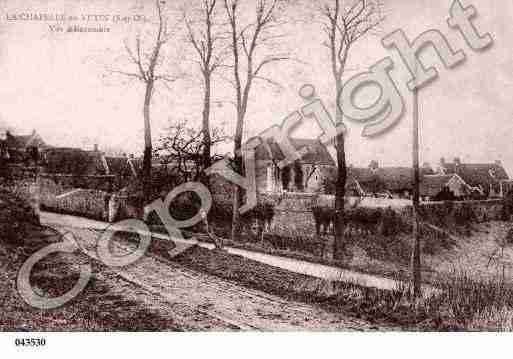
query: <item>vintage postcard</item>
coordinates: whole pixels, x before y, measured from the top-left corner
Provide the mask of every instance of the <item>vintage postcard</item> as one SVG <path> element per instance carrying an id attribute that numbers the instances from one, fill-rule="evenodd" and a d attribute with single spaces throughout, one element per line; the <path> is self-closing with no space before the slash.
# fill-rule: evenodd
<path id="1" fill-rule="evenodd" d="M 513 91 L 513 2 L 483 0 L 57 0 L 0 0 L 0 267 L 0 331 L 18 333 L 14 346 L 34 349 L 48 345 L 44 332 L 284 332 L 496 332 L 513 330 L 513 105 L 509 96 Z"/>

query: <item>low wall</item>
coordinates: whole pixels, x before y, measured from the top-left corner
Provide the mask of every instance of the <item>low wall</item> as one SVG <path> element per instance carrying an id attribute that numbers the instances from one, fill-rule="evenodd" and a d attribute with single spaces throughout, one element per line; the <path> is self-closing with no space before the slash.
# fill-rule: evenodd
<path id="1" fill-rule="evenodd" d="M 405 199 L 390 199 L 386 198 L 360 197 L 347 197 L 349 206 L 350 204 L 358 202 L 360 206 L 368 208 L 386 208 L 401 209 L 412 205 L 412 201 Z M 329 195 L 319 194 L 315 200 L 315 203 L 320 206 L 330 207 L 334 207 L 335 201 L 335 195 Z"/>
<path id="2" fill-rule="evenodd" d="M 61 213 L 77 215 L 100 220 L 107 220 L 108 216 L 108 201 L 110 197 L 109 193 L 104 191 L 93 189 L 88 189 L 71 187 L 66 181 L 56 183 L 51 177 L 40 178 L 38 182 L 40 190 L 39 200 L 42 208 L 56 212 Z"/>
<path id="3" fill-rule="evenodd" d="M 286 193 L 280 196 L 267 195 L 262 197 L 272 200 L 275 205 L 274 210 L 274 216 L 271 223 L 270 231 L 277 235 L 289 237 L 310 237 L 316 235 L 316 223 L 311 209 L 316 200 L 315 194 L 300 194 Z"/>
<path id="4" fill-rule="evenodd" d="M 39 176 L 37 182 L 33 179 L 25 179 L 15 180 L 11 186 L 11 190 L 23 197 L 35 201 L 40 205 L 41 209 L 48 210 L 58 213 L 71 214 L 101 220 L 108 220 L 108 202 L 110 197 L 110 193 L 95 189 L 74 188 L 71 181 L 67 181 L 68 177 L 58 177 L 58 182 L 54 181 L 53 176 Z"/>
<path id="5" fill-rule="evenodd" d="M 317 206 L 334 208 L 334 199 L 323 195 L 287 193 L 281 196 L 262 196 L 267 199 L 271 198 L 275 206 L 275 213 L 269 230 L 274 234 L 290 237 L 316 237 L 316 222 L 311 208 Z M 430 202 L 421 204 L 421 212 L 422 220 L 433 224 L 449 226 L 464 221 L 480 222 L 504 219 L 504 204 L 502 200 L 484 200 L 482 201 L 447 202 Z M 385 206 L 386 201 L 367 201 L 359 202 L 358 208 L 392 208 L 406 222 L 411 222 L 413 215 L 413 209 L 411 202 L 402 200 L 389 200 L 389 206 Z M 362 224 L 349 222 L 347 227 L 359 229 Z M 349 198 L 348 203 L 349 208 L 358 201 L 354 198 Z"/>

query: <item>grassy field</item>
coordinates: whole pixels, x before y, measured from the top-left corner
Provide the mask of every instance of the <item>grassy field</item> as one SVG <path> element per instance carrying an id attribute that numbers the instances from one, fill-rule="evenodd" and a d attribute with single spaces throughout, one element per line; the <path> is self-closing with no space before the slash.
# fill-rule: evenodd
<path id="1" fill-rule="evenodd" d="M 445 229 L 430 225 L 423 226 L 422 260 L 423 272 L 423 281 L 440 289 L 439 294 L 419 300 L 412 300 L 406 287 L 390 292 L 344 283 L 332 283 L 311 278 L 296 277 L 292 280 L 280 277 L 274 279 L 279 271 L 275 268 L 267 268 L 246 259 L 198 249 L 178 259 L 183 265 L 240 282 L 248 286 L 258 288 L 285 296 L 290 296 L 329 307 L 333 310 L 340 310 L 379 324 L 385 323 L 402 328 L 424 330 L 513 330 L 513 240 L 510 232 L 512 225 L 508 222 L 473 223 Z M 247 235 L 240 243 L 226 242 L 231 245 L 253 250 L 340 266 L 362 272 L 408 281 L 410 276 L 411 235 L 403 233 L 398 235 L 384 236 L 356 233 L 347 237 L 346 257 L 340 261 L 325 260 L 310 249 L 316 245 L 297 238 L 282 244 L 274 240 L 255 241 Z"/>

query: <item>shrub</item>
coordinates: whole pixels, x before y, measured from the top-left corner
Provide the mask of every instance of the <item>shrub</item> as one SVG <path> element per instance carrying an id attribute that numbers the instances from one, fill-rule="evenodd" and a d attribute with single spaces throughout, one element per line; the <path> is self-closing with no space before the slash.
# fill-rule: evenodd
<path id="1" fill-rule="evenodd" d="M 385 236 L 394 236 L 399 235 L 402 231 L 404 233 L 405 225 L 399 215 L 395 211 L 390 208 L 388 208 L 381 212 L 381 224 L 382 228 L 380 233 Z"/>
<path id="2" fill-rule="evenodd" d="M 0 238 L 9 244 L 19 246 L 23 245 L 24 239 L 29 224 L 38 225 L 40 220 L 35 216 L 34 210 L 28 202 L 26 198 L 20 197 L 10 192 L 0 188 L 0 233 L 2 233 Z"/>
<path id="3" fill-rule="evenodd" d="M 476 222 L 477 219 L 473 209 L 471 205 L 467 203 L 460 203 L 460 205 L 455 208 L 454 213 L 454 218 L 456 225 L 468 227 L 472 222 Z"/>
<path id="4" fill-rule="evenodd" d="M 247 221 L 255 220 L 259 220 L 267 223 L 271 222 L 275 212 L 274 211 L 275 208 L 273 203 L 266 201 L 265 202 L 261 201 L 252 209 L 244 214 L 242 217 Z"/>
<path id="5" fill-rule="evenodd" d="M 312 212 L 315 222 L 317 235 L 326 234 L 335 217 L 335 212 L 333 208 L 321 206 L 315 206 L 311 208 Z"/>
<path id="6" fill-rule="evenodd" d="M 505 220 L 509 220 L 510 219 L 512 214 L 513 214 L 513 189 L 509 190 L 511 191 L 508 191 L 504 199 L 504 218 Z"/>
<path id="7" fill-rule="evenodd" d="M 275 205 L 272 200 L 265 198 L 259 198 L 259 201 L 255 207 L 241 216 L 241 221 L 242 229 L 251 240 L 261 239 L 263 233 L 269 228 L 275 213 Z M 230 237 L 231 233 L 231 228 L 233 213 L 233 203 L 230 201 L 215 201 L 208 215 L 209 222 L 215 227 L 217 234 L 221 236 Z"/>
<path id="8" fill-rule="evenodd" d="M 509 229 L 504 240 L 504 243 L 507 245 L 512 245 L 513 243 L 513 228 Z"/>
<path id="9" fill-rule="evenodd" d="M 380 208 L 357 207 L 345 211 L 345 215 L 346 225 L 350 228 L 356 228 L 361 230 L 365 233 L 375 234 L 379 233 L 386 236 L 390 236 L 397 235 L 407 230 L 408 226 L 397 212 L 390 208 L 384 209 Z M 333 222 L 335 214 L 333 208 L 328 207 L 314 206 L 312 211 L 316 224 L 317 234 L 326 233 L 326 230 Z M 321 230 L 324 228 L 323 233 Z"/>
<path id="10" fill-rule="evenodd" d="M 431 205 L 420 206 L 419 211 L 421 217 L 429 221 L 430 223 L 440 227 L 444 227 L 448 225 L 448 222 L 454 209 L 454 202 L 446 201 L 442 203 L 438 203 Z"/>

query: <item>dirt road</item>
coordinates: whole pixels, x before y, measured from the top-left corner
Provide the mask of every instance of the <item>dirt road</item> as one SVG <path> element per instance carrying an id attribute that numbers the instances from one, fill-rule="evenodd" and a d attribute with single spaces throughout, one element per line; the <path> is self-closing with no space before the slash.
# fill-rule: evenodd
<path id="1" fill-rule="evenodd" d="M 186 330 L 294 330 L 336 331 L 375 330 L 380 329 L 361 320 L 350 318 L 342 314 L 329 312 L 315 306 L 285 299 L 260 291 L 246 288 L 236 283 L 203 273 L 196 272 L 173 263 L 164 263 L 151 256 L 145 256 L 133 265 L 118 269 L 103 267 L 102 272 L 95 274 L 108 284 L 112 291 L 129 299 L 142 303 L 150 308 L 173 316 L 173 320 Z M 83 228 L 83 219 L 78 219 L 75 227 L 73 217 L 53 215 L 43 215 L 43 223 L 62 232 L 71 231 L 85 248 L 93 250 L 99 231 Z"/>

